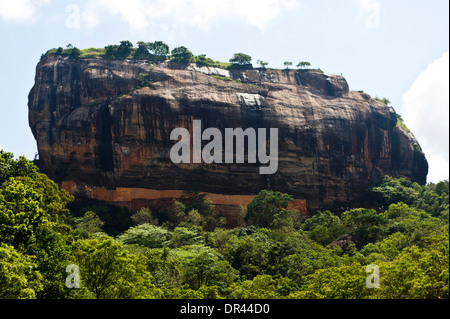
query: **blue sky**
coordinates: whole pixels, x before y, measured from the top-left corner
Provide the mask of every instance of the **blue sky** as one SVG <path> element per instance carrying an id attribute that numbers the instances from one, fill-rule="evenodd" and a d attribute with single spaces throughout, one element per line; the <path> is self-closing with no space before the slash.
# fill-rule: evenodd
<path id="1" fill-rule="evenodd" d="M 195 54 L 204 54 L 216 60 L 227 61 L 235 52 L 244 52 L 252 56 L 255 63 L 259 59 L 269 62 L 269 67 L 283 67 L 283 61 L 297 62 L 306 60 L 328 73 L 344 74 L 352 90 L 363 90 L 373 96 L 388 97 L 397 112 L 401 114 L 424 149 L 430 164 L 429 180 L 434 182 L 448 178 L 449 146 L 449 75 L 448 71 L 449 31 L 449 0 L 195 0 L 90 0 L 78 1 L 34 0 L 0 0 L 0 91 L 2 98 L 0 102 L 0 147 L 15 154 L 33 158 L 37 148 L 28 125 L 27 96 L 34 82 L 35 68 L 41 54 L 52 48 L 72 44 L 80 48 L 99 47 L 125 40 L 133 42 L 162 40 L 173 48 L 184 44 Z"/>

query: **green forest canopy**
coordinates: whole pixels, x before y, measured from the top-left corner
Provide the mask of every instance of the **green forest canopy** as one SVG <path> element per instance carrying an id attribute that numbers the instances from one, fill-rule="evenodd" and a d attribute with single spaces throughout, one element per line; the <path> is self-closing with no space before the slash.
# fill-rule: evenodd
<path id="1" fill-rule="evenodd" d="M 338 215 L 328 211 L 318 212 L 306 220 L 299 219 L 299 214 L 288 209 L 289 195 L 263 190 L 245 209 L 247 226 L 230 229 L 223 228 L 225 218 L 215 213 L 214 205 L 200 192 L 188 192 L 178 200 L 168 219 L 161 218 L 146 208 L 134 213 L 119 209 L 113 213 L 108 207 L 92 206 L 78 212 L 70 211 L 66 206 L 75 199 L 59 187 L 23 156 L 15 160 L 12 153 L 0 151 L 0 298 L 236 298 L 240 299 L 275 298 L 312 298 L 316 299 L 345 298 L 355 299 L 374 298 L 404 299 L 415 298 L 449 298 L 448 223 L 449 182 L 445 181 L 424 186 L 387 176 L 366 194 L 387 207 L 380 212 L 364 208 L 353 209 Z M 370 264 L 378 265 L 381 274 L 379 288 L 368 289 L 366 285 L 366 267 Z M 76 264 L 80 271 L 80 288 L 68 289 L 64 283 L 67 277 L 66 266 Z"/>

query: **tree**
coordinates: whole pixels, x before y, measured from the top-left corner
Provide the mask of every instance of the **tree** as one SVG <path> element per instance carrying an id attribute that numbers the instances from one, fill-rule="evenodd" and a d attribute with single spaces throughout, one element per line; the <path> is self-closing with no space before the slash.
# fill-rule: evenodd
<path id="1" fill-rule="evenodd" d="M 36 269 L 37 265 L 34 261 L 34 258 L 20 253 L 11 246 L 1 243 L 0 244 L 0 299 L 32 299 L 36 298 L 37 293 L 43 289 L 42 281 L 43 279 L 41 274 Z"/>
<path id="2" fill-rule="evenodd" d="M 100 299 L 135 298 L 156 298 L 160 297 L 160 291 L 154 286 L 152 277 L 146 268 L 146 259 L 142 254 L 136 255 L 131 253 L 124 249 L 121 243 L 116 242 L 110 237 L 104 236 L 96 239 L 87 239 L 79 240 L 74 243 L 74 259 L 73 263 L 79 266 L 81 286 L 85 287 L 94 294 L 96 298 Z"/>
<path id="3" fill-rule="evenodd" d="M 261 60 L 257 60 L 257 64 L 259 64 L 261 68 L 261 69 L 265 70 L 267 66 L 269 63 L 267 62 L 265 62 Z"/>
<path id="4" fill-rule="evenodd" d="M 156 41 L 152 43 L 150 43 L 148 44 L 149 50 L 154 53 L 153 54 L 162 58 L 163 59 L 165 59 L 169 53 L 169 46 L 163 42 L 161 41 Z"/>
<path id="5" fill-rule="evenodd" d="M 36 166 L 30 161 L 21 155 L 18 159 L 14 159 L 14 154 L 1 150 L 0 151 L 0 186 L 11 177 L 23 176 L 27 176 L 33 178 L 38 175 L 38 170 Z"/>
<path id="6" fill-rule="evenodd" d="M 329 244 L 336 239 L 346 233 L 346 229 L 341 220 L 338 216 L 333 215 L 329 210 L 324 212 L 320 212 L 307 219 L 301 227 L 302 230 L 306 231 L 309 238 L 315 241 L 320 244 L 325 246 Z"/>
<path id="7" fill-rule="evenodd" d="M 448 221 L 449 201 L 449 180 L 439 181 L 438 184 L 430 183 L 422 187 L 419 196 L 418 200 L 416 202 L 415 207 L 423 210 L 429 213 L 435 217 L 440 217 L 444 219 L 446 215 Z"/>
<path id="8" fill-rule="evenodd" d="M 308 242 L 296 241 L 297 245 L 290 250 L 292 251 L 287 250 L 279 255 L 278 260 L 277 271 L 283 276 L 285 276 L 291 279 L 300 286 L 306 285 L 307 280 L 307 276 L 320 269 L 326 269 L 335 266 L 339 266 L 343 264 L 343 259 L 340 257 L 333 251 L 327 248 L 323 247 L 312 241 Z"/>
<path id="9" fill-rule="evenodd" d="M 293 63 L 289 61 L 285 61 L 284 64 L 286 68 L 286 70 L 289 70 L 289 67 L 293 65 Z"/>
<path id="10" fill-rule="evenodd" d="M 133 59 L 146 59 L 150 58 L 148 43 L 141 41 L 137 42 L 137 44 L 138 47 L 133 57 Z"/>
<path id="11" fill-rule="evenodd" d="M 238 238 L 236 234 L 237 229 L 231 229 L 215 228 L 214 231 L 207 233 L 207 236 L 205 240 L 207 245 L 212 247 L 216 249 L 219 253 L 224 254 L 225 252 L 230 246 L 233 242 L 237 241 Z"/>
<path id="12" fill-rule="evenodd" d="M 169 46 L 162 41 L 148 42 L 139 41 L 137 43 L 138 47 L 133 57 L 135 59 L 150 59 L 156 61 L 164 61 L 169 53 Z"/>
<path id="13" fill-rule="evenodd" d="M 130 41 L 126 40 L 123 40 L 125 41 L 120 41 L 120 45 L 118 47 L 116 52 L 115 57 L 121 59 L 126 59 L 129 55 L 131 52 L 132 47 L 133 49 L 133 45 Z"/>
<path id="14" fill-rule="evenodd" d="M 73 47 L 70 51 L 69 55 L 72 60 L 76 60 L 80 57 L 81 53 L 81 49 L 80 51 L 77 47 Z"/>
<path id="15" fill-rule="evenodd" d="M 211 200 L 207 198 L 205 193 L 193 190 L 187 190 L 176 202 L 179 211 L 178 216 L 178 221 L 202 227 L 206 230 L 210 231 L 217 227 L 220 227 L 224 225 L 226 221 L 225 217 L 217 214 L 215 208 Z"/>
<path id="16" fill-rule="evenodd" d="M 148 224 L 143 224 L 133 227 L 132 227 L 119 236 L 117 240 L 125 244 L 135 244 L 150 248 L 161 248 L 167 244 L 170 237 L 169 233 L 166 229 L 152 225 Z"/>
<path id="17" fill-rule="evenodd" d="M 82 238 L 87 238 L 91 237 L 94 233 L 98 233 L 102 232 L 102 228 L 104 223 L 98 216 L 98 215 L 91 211 L 87 211 L 83 217 L 75 218 L 73 219 L 74 229 L 74 235 L 79 236 Z"/>
<path id="18" fill-rule="evenodd" d="M 180 47 L 175 48 L 171 51 L 172 59 L 173 61 L 182 63 L 186 63 L 190 62 L 190 61 L 193 56 L 192 52 L 185 47 L 184 46 L 180 46 Z"/>
<path id="19" fill-rule="evenodd" d="M 225 257 L 230 263 L 234 269 L 238 270 L 240 274 L 243 278 L 250 279 L 264 272 L 268 268 L 270 244 L 266 235 L 259 233 L 255 233 L 254 235 L 241 237 L 236 241 L 232 242 L 225 255 Z"/>
<path id="20" fill-rule="evenodd" d="M 267 190 L 262 190 L 248 205 L 246 209 L 247 210 L 244 219 L 249 225 L 254 225 L 260 227 L 272 227 L 275 219 L 275 215 L 279 214 L 283 209 L 287 209 L 288 203 L 294 200 L 292 196 L 278 192 Z"/>
<path id="21" fill-rule="evenodd" d="M 149 208 L 145 207 L 143 207 L 138 211 L 131 216 L 131 218 L 134 224 L 137 225 L 145 224 L 149 224 L 157 226 L 158 225 L 158 221 L 156 217 L 154 216 L 153 216 L 152 212 Z"/>
<path id="22" fill-rule="evenodd" d="M 66 240 L 71 228 L 62 223 L 65 219 L 68 212 L 65 205 L 74 198 L 61 189 L 46 176 L 38 173 L 36 168 L 32 169 L 29 162 L 21 160 L 17 163 L 26 164 L 17 170 L 16 161 L 9 161 L 8 169 L 2 171 L 8 175 L 29 175 L 23 176 L 9 177 L 8 181 L 4 182 L 0 188 L 0 242 L 10 245 L 19 252 L 33 257 L 33 261 L 36 265 L 36 269 L 43 276 L 42 289 L 35 291 L 38 298 L 63 298 L 68 294 L 64 286 L 64 279 L 66 275 L 64 270 L 68 263 L 71 250 Z"/>
<path id="23" fill-rule="evenodd" d="M 107 45 L 109 46 L 105 46 L 105 53 L 104 57 L 107 59 L 115 59 L 117 54 L 117 51 L 119 47 L 118 45 Z"/>
<path id="24" fill-rule="evenodd" d="M 235 53 L 231 59 L 228 61 L 232 63 L 240 66 L 249 65 L 251 64 L 252 57 L 246 54 L 242 53 Z"/>
<path id="25" fill-rule="evenodd" d="M 190 249 L 189 252 L 193 255 L 183 259 L 182 263 L 184 271 L 183 272 L 183 283 L 187 283 L 192 289 L 199 289 L 202 285 L 211 286 L 218 286 L 224 288 L 232 283 L 237 275 L 237 271 L 231 267 L 228 261 L 224 260 L 222 256 L 213 249 L 203 246 L 198 246 Z"/>
<path id="26" fill-rule="evenodd" d="M 368 298 L 373 292 L 373 290 L 367 288 L 365 282 L 368 275 L 365 271 L 365 267 L 364 267 L 358 263 L 354 263 L 348 266 L 332 267 L 325 269 L 320 269 L 308 277 L 310 282 L 305 291 L 296 296 L 302 298 L 325 299 L 361 299 Z"/>
<path id="27" fill-rule="evenodd" d="M 232 297 L 236 299 L 274 299 L 276 296 L 277 285 L 277 281 L 273 279 L 270 275 L 259 275 L 250 280 L 246 280 L 241 283 L 237 283 L 233 285 Z"/>
<path id="28" fill-rule="evenodd" d="M 133 225 L 132 222 L 129 211 L 126 207 L 103 206 L 97 205 L 92 206 L 83 207 L 80 211 L 76 213 L 78 217 L 79 216 L 83 216 L 87 211 L 91 211 L 97 215 L 101 220 L 105 224 L 101 227 L 105 233 L 111 236 L 118 236 Z"/>
<path id="29" fill-rule="evenodd" d="M 370 243 L 364 246 L 360 251 L 364 256 L 368 257 L 367 259 L 374 263 L 378 260 L 394 260 L 400 253 L 403 249 L 409 245 L 409 238 L 399 231 L 385 238 L 381 241 L 375 243 Z"/>
<path id="30" fill-rule="evenodd" d="M 44 174 L 37 174 L 32 177 L 30 176 L 20 176 L 16 177 L 16 180 L 30 187 L 40 194 L 42 195 L 42 201 L 39 203 L 41 208 L 46 212 L 49 221 L 54 222 L 54 226 L 61 228 L 62 225 L 57 222 L 64 222 L 69 214 L 70 213 L 66 206 L 74 200 L 74 197 L 64 190 L 59 188 L 57 184 L 51 180 Z"/>
<path id="31" fill-rule="evenodd" d="M 381 100 L 384 104 L 389 105 L 391 104 L 391 101 L 388 99 L 384 97 L 384 98 L 381 99 Z"/>
<path id="32" fill-rule="evenodd" d="M 369 196 L 377 203 L 387 207 L 391 204 L 395 203 L 402 202 L 408 205 L 412 205 L 417 200 L 420 191 L 420 187 L 417 183 L 413 183 L 409 181 L 404 178 L 395 178 L 388 176 L 384 176 L 382 180 L 377 184 L 370 188 L 369 192 Z"/>
<path id="33" fill-rule="evenodd" d="M 188 227 L 179 227 L 175 227 L 175 228 L 171 234 L 171 238 L 170 241 L 169 246 L 173 248 L 176 247 L 181 247 L 187 245 L 203 244 L 203 238 L 201 234 L 201 227 L 194 227 L 196 226 Z"/>
<path id="34" fill-rule="evenodd" d="M 42 227 L 52 227 L 49 217 L 39 204 L 43 199 L 41 194 L 32 188 L 15 179 L 11 179 L 6 183 L 4 183 L 2 188 L 0 188 L 0 241 L 13 246 L 20 251 L 25 251 L 29 245 L 36 241 Z"/>
<path id="35" fill-rule="evenodd" d="M 310 65 L 311 67 L 311 63 L 306 61 L 301 61 L 297 64 L 297 68 L 298 67 L 301 69 L 307 69 Z"/>
<path id="36" fill-rule="evenodd" d="M 383 214 L 379 214 L 374 210 L 370 209 L 358 208 L 360 209 L 355 209 L 342 213 L 342 220 L 350 233 L 350 234 L 355 235 L 361 240 L 360 245 L 368 244 L 366 243 L 370 242 L 374 242 L 380 239 L 382 234 L 383 228 L 387 221 Z"/>
<path id="37" fill-rule="evenodd" d="M 445 219 L 434 217 L 427 213 L 410 207 L 401 202 L 399 203 L 390 205 L 388 210 L 383 213 L 383 217 L 388 218 L 388 222 L 384 229 L 384 235 L 390 235 L 399 232 L 407 236 L 410 244 L 415 244 L 419 246 L 424 246 L 423 237 L 427 237 L 440 228 L 445 225 L 448 225 L 448 217 Z"/>
<path id="38" fill-rule="evenodd" d="M 427 245 L 423 248 L 412 246 L 405 248 L 397 258 L 390 262 L 380 264 L 380 290 L 378 294 L 380 297 L 388 299 L 403 299 L 407 298 L 416 299 L 449 299 L 449 246 L 448 227 L 425 238 Z"/>
<path id="39" fill-rule="evenodd" d="M 178 200 L 184 205 L 184 209 L 187 213 L 193 209 L 198 211 L 201 215 L 206 216 L 210 216 L 215 213 L 215 208 L 210 199 L 208 199 L 206 194 L 195 190 L 186 190 L 183 194 Z"/>

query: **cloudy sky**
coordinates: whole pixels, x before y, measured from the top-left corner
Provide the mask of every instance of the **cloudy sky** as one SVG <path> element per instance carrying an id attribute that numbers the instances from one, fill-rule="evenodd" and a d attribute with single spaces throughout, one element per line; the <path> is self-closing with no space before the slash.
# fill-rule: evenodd
<path id="1" fill-rule="evenodd" d="M 2 98 L 0 102 L 0 148 L 32 159 L 37 149 L 28 124 L 27 96 L 34 82 L 35 68 L 41 54 L 52 48 L 72 44 L 80 48 L 100 47 L 126 40 L 133 42 L 162 40 L 173 48 L 184 44 L 195 54 L 204 54 L 219 61 L 227 61 L 235 52 L 244 52 L 252 56 L 255 61 L 259 59 L 269 62 L 269 67 L 282 67 L 284 61 L 308 61 L 328 73 L 344 74 L 352 90 L 363 90 L 373 96 L 387 97 L 418 139 L 430 163 L 429 181 L 435 182 L 448 178 L 449 152 L 449 0 L 205 0 L 85 0 L 81 1 L 31 0 L 0 0 L 0 91 Z"/>

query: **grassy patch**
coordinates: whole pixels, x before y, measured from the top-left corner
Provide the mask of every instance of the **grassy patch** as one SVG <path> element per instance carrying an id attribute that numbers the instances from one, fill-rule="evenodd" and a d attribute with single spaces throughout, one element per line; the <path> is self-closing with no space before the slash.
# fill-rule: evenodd
<path id="1" fill-rule="evenodd" d="M 210 75 L 213 77 L 220 80 L 227 81 L 231 81 L 235 82 L 242 83 L 242 82 L 238 80 L 234 80 L 228 77 L 219 75 Z"/>
<path id="2" fill-rule="evenodd" d="M 81 49 L 78 58 L 87 58 L 104 57 L 105 55 L 105 48 L 88 48 L 86 49 Z M 71 48 L 64 49 L 62 48 L 54 48 L 49 50 L 42 56 L 46 56 L 52 54 L 64 56 L 69 56 L 72 50 Z M 125 58 L 128 59 L 133 59 L 134 53 L 135 55 L 136 49 L 132 47 L 130 54 Z"/>
<path id="3" fill-rule="evenodd" d="M 86 49 L 82 49 L 81 52 L 80 58 L 90 58 L 99 57 L 103 57 L 105 53 L 105 49 L 103 48 L 90 48 Z"/>
<path id="4" fill-rule="evenodd" d="M 190 59 L 189 63 L 195 63 L 199 66 L 205 66 L 218 68 L 225 69 L 229 68 L 232 64 L 213 60 L 213 59 L 206 57 L 206 55 L 200 55 L 198 56 L 194 56 Z"/>
<path id="5" fill-rule="evenodd" d="M 298 69 L 295 71 L 300 72 L 311 72 L 324 74 L 324 71 L 319 68 L 317 69 Z"/>

